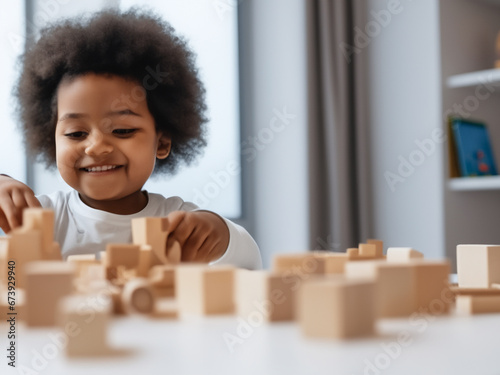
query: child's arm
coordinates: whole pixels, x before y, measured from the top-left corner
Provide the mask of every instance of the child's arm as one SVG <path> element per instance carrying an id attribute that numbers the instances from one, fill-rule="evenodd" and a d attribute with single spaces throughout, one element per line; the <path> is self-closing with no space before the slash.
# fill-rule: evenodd
<path id="1" fill-rule="evenodd" d="M 0 175 L 0 228 L 6 233 L 19 226 L 22 225 L 22 212 L 24 208 L 31 207 L 41 207 L 40 202 L 36 199 L 32 190 L 26 185 L 6 175 Z"/>
<path id="2" fill-rule="evenodd" d="M 167 243 L 167 249 L 174 241 L 178 241 L 182 249 L 182 261 L 210 262 L 220 258 L 227 249 L 229 242 L 229 230 L 225 222 L 217 215 L 211 212 L 205 211 L 175 211 L 167 216 L 167 228 L 169 232 Z"/>

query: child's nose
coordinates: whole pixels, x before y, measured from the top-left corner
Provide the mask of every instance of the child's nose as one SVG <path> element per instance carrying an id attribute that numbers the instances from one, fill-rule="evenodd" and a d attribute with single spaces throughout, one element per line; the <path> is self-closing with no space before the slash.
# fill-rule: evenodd
<path id="1" fill-rule="evenodd" d="M 90 156 L 95 156 L 99 155 L 108 154 L 113 151 L 113 145 L 107 141 L 105 136 L 101 134 L 93 135 L 87 138 L 88 143 L 85 149 L 85 153 Z"/>

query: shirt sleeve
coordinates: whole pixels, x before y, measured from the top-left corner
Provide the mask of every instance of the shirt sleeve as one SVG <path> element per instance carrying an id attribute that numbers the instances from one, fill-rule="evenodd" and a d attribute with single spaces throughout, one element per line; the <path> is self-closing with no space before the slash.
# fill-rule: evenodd
<path id="1" fill-rule="evenodd" d="M 225 253 L 218 259 L 210 263 L 212 265 L 233 265 L 237 267 L 253 270 L 262 269 L 262 262 L 260 252 L 257 244 L 246 230 L 242 227 L 222 217 L 229 230 L 229 243 Z"/>

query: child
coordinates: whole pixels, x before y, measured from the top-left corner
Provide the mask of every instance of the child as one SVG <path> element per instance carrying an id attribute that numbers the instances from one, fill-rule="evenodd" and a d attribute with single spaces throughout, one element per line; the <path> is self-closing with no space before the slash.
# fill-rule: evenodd
<path id="1" fill-rule="evenodd" d="M 5 175 L 0 176 L 0 226 L 6 233 L 21 224 L 22 208 L 40 206 L 55 210 L 55 236 L 61 247 L 63 258 L 73 254 L 96 253 L 103 250 L 107 243 L 131 243 L 131 218 L 153 216 L 167 217 L 169 234 L 167 245 L 177 240 L 182 248 L 182 260 L 226 264 L 252 269 L 262 268 L 258 246 L 244 229 L 210 211 L 201 210 L 178 197 L 167 198 L 141 190 L 151 174 L 174 173 L 179 165 L 191 162 L 205 145 L 205 115 L 204 90 L 194 65 L 194 58 L 183 40 L 175 36 L 173 28 L 156 16 L 138 9 L 126 12 L 108 11 L 98 13 L 88 20 L 68 20 L 43 30 L 39 41 L 23 55 L 23 68 L 16 92 L 21 120 L 28 149 L 38 155 L 49 166 L 56 165 L 64 181 L 75 190 L 69 193 L 58 192 L 36 197 L 29 187 Z"/>

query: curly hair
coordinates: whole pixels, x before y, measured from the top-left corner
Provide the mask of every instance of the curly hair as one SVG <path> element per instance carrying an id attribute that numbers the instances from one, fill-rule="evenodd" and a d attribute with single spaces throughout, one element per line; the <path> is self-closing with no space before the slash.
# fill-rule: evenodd
<path id="1" fill-rule="evenodd" d="M 40 39 L 21 56 L 22 71 L 14 92 L 18 100 L 17 112 L 20 118 L 26 146 L 30 153 L 49 167 L 54 167 L 56 163 L 55 130 L 57 119 L 57 90 L 62 80 L 90 73 L 122 76 L 134 80 L 145 89 L 148 107 L 155 121 L 156 129 L 170 135 L 172 143 L 169 157 L 156 162 L 155 174 L 167 173 L 173 174 L 182 163 L 189 164 L 198 156 L 206 145 L 205 90 L 199 78 L 194 55 L 183 39 L 176 35 L 172 26 L 151 12 L 135 8 L 125 12 L 109 10 L 99 12 L 86 19 L 82 17 L 64 20 L 42 30 Z"/>

